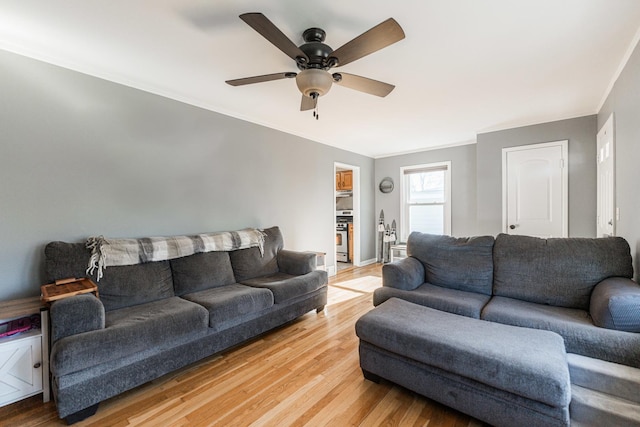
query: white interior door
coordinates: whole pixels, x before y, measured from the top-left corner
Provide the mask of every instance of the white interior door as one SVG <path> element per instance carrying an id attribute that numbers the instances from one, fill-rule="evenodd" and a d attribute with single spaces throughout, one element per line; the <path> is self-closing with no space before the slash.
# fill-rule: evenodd
<path id="1" fill-rule="evenodd" d="M 503 232 L 510 234 L 517 234 L 541 237 L 568 237 L 568 169 L 566 165 L 568 140 L 549 143 L 539 144 L 503 149 Z"/>
<path id="2" fill-rule="evenodd" d="M 615 191 L 614 158 L 614 140 L 613 113 L 609 117 L 602 128 L 597 135 L 597 236 L 602 237 L 615 235 L 615 203 L 614 199 Z"/>

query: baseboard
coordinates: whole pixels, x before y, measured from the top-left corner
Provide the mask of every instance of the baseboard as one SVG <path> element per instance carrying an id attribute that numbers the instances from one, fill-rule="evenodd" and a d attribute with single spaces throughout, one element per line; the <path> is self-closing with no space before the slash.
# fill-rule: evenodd
<path id="1" fill-rule="evenodd" d="M 358 264 L 356 265 L 354 262 L 354 266 L 359 267 L 363 267 L 369 265 L 374 264 L 378 261 L 374 258 L 362 261 Z M 337 274 L 337 270 L 336 265 L 326 266 L 326 270 L 329 276 L 334 276 Z"/>

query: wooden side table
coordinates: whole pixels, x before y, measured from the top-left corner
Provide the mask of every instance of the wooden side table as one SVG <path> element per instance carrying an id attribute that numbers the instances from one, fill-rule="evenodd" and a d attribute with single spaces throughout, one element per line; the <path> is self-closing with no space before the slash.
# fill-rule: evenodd
<path id="1" fill-rule="evenodd" d="M 76 295 L 88 293 L 93 293 L 99 298 L 98 288 L 96 284 L 91 280 L 87 278 L 82 278 L 78 279 L 72 278 L 74 279 L 64 279 L 51 284 L 41 285 L 42 301 L 49 303 L 56 300 Z"/>
<path id="2" fill-rule="evenodd" d="M 406 248 L 407 250 L 406 244 L 395 244 L 397 245 L 392 245 L 390 248 L 390 262 L 407 257 Z"/>
<path id="3" fill-rule="evenodd" d="M 309 251 L 306 252 L 316 253 L 316 270 L 326 270 L 325 260 L 326 254 L 325 252 Z"/>
<path id="4" fill-rule="evenodd" d="M 0 318 L 3 322 L 33 315 L 40 313 L 40 329 L 34 329 L 11 336 L 0 338 L 0 407 L 37 394 L 42 393 L 44 402 L 48 402 L 50 398 L 49 375 L 49 321 L 48 310 L 39 297 L 20 299 L 0 302 Z"/>

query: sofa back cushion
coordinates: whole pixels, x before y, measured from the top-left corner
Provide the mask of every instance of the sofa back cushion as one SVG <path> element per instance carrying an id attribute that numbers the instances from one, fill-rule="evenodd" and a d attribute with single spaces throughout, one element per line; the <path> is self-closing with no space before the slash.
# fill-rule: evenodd
<path id="1" fill-rule="evenodd" d="M 277 226 L 263 230 L 266 235 L 264 245 L 264 256 L 261 255 L 259 248 L 255 247 L 251 248 L 238 250 L 229 252 L 229 254 L 236 281 L 241 282 L 245 280 L 274 274 L 279 271 L 277 261 L 277 254 L 283 247 L 283 238 L 280 230 Z"/>
<path id="2" fill-rule="evenodd" d="M 484 236 L 465 238 L 456 238 L 448 236 L 435 235 L 413 232 L 409 237 L 407 243 L 407 254 L 418 259 L 424 265 L 426 282 L 442 287 L 483 294 L 491 296 L 493 272 L 493 262 L 492 253 L 494 241 L 493 236 Z"/>
<path id="3" fill-rule="evenodd" d="M 218 251 L 195 254 L 180 258 L 174 259 L 170 261 L 173 277 L 174 287 L 174 291 L 176 295 L 180 296 L 206 289 L 228 285 L 235 283 L 235 279 L 228 252 Z"/>
<path id="4" fill-rule="evenodd" d="M 70 243 L 58 241 L 48 243 L 45 247 L 45 274 L 47 283 L 66 278 L 79 278 L 88 277 L 86 272 L 91 253 L 84 243 Z"/>
<path id="5" fill-rule="evenodd" d="M 171 268 L 168 261 L 160 261 L 128 266 L 112 266 L 104 269 L 104 276 L 97 282 L 100 298 L 106 311 L 140 304 L 174 296 Z M 86 271 L 90 256 L 90 251 L 86 249 L 84 243 L 51 242 L 45 248 L 45 262 L 46 274 L 48 281 L 72 277 L 88 277 Z"/>
<path id="6" fill-rule="evenodd" d="M 171 268 L 168 261 L 157 261 L 128 266 L 113 266 L 103 269 L 104 274 L 98 283 L 100 298 L 107 311 L 141 304 L 175 296 L 174 294 Z"/>
<path id="7" fill-rule="evenodd" d="M 588 310 L 592 290 L 597 283 L 609 277 L 622 277 L 631 278 L 633 274 L 632 260 L 629 246 L 625 239 L 619 237 L 599 238 L 553 238 L 545 239 L 527 236 L 501 234 L 497 236 L 494 248 L 494 282 L 493 291 L 494 295 L 555 306 Z"/>

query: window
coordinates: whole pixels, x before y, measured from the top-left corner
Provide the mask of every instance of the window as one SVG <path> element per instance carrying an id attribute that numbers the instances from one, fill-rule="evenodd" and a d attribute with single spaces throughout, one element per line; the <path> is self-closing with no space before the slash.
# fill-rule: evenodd
<path id="1" fill-rule="evenodd" d="M 451 162 L 446 162 L 406 167 L 401 168 L 402 180 L 402 212 L 401 237 L 404 242 L 412 231 L 416 231 L 433 234 L 451 234 L 450 179 Z"/>

